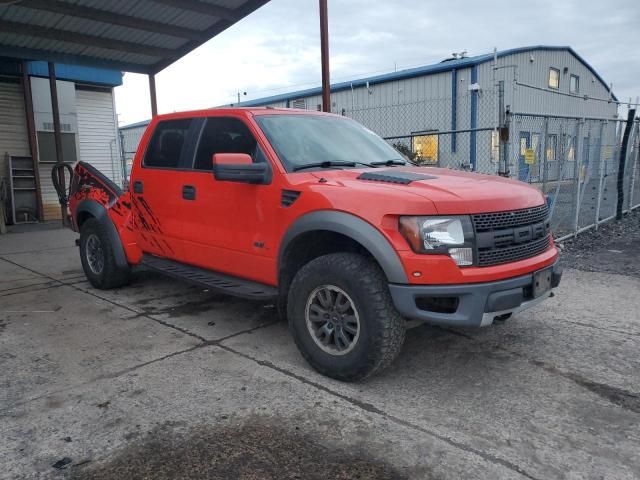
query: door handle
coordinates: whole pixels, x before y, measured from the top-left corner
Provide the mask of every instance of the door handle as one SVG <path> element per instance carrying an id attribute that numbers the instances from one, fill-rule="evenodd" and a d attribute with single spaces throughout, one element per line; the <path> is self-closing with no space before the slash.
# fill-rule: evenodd
<path id="1" fill-rule="evenodd" d="M 183 199 L 190 200 L 195 200 L 196 198 L 196 190 L 194 186 L 188 185 L 184 185 L 182 189 L 182 195 Z"/>
<path id="2" fill-rule="evenodd" d="M 133 187 L 134 193 L 138 194 L 142 194 L 143 192 L 143 183 L 140 181 L 135 181 L 133 185 Z"/>

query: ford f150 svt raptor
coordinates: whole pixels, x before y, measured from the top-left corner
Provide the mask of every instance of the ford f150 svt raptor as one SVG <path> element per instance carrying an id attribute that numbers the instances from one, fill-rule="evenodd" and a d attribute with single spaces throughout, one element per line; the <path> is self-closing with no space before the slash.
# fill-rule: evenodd
<path id="1" fill-rule="evenodd" d="M 321 373 L 345 381 L 359 380 L 389 365 L 400 351 L 410 320 L 453 326 L 485 326 L 548 298 L 561 279 L 557 250 L 551 237 L 546 200 L 540 192 L 524 183 L 498 177 L 443 169 L 412 166 L 381 138 L 350 119 L 334 115 L 285 109 L 215 109 L 158 116 L 150 122 L 135 157 L 128 189 L 125 193 L 89 164 L 78 162 L 70 188 L 69 211 L 73 228 L 80 233 L 80 256 L 85 273 L 93 286 L 104 289 L 126 285 L 131 266 L 141 264 L 236 296 L 273 301 L 288 320 L 292 336 L 306 360 Z"/>

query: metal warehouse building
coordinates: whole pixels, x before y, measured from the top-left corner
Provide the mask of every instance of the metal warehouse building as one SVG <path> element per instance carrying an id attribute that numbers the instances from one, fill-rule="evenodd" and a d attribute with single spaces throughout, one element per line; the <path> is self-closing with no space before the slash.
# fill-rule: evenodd
<path id="1" fill-rule="evenodd" d="M 8 194 L 13 197 L 10 201 L 9 221 L 21 222 L 39 219 L 49 220 L 62 218 L 57 195 L 52 185 L 51 170 L 56 161 L 53 117 L 48 66 L 46 62 L 27 62 L 0 57 L 0 179 L 4 179 Z M 113 180 L 120 184 L 123 178 L 113 88 L 122 83 L 122 75 L 120 71 L 60 64 L 56 64 L 55 69 L 62 141 L 62 152 L 65 161 L 72 164 L 80 158 L 94 165 Z M 32 147 L 37 156 L 36 163 L 32 159 Z"/>
<path id="2" fill-rule="evenodd" d="M 336 84 L 331 87 L 331 111 L 355 119 L 396 145 L 402 144 L 426 163 L 492 173 L 499 171 L 498 129 L 502 112 L 559 118 L 617 119 L 618 101 L 602 77 L 569 46 L 531 46 L 470 57 L 458 54 L 439 63 Z M 530 181 L 545 174 L 551 179 L 560 177 L 559 163 L 550 163 L 564 155 L 571 161 L 577 145 L 578 132 L 566 129 L 558 122 L 551 122 L 544 136 L 543 121 L 522 123 L 522 116 L 516 121 L 511 121 L 507 167 L 512 175 Z M 321 88 L 314 88 L 243 102 L 240 106 L 264 106 L 321 110 Z M 130 159 L 148 122 L 142 122 L 121 128 L 124 148 Z M 615 124 L 611 123 L 603 135 L 608 134 L 612 143 L 616 133 Z M 543 156 L 549 163 L 546 173 L 542 171 Z M 525 154 L 528 150 L 535 153 L 534 161 Z"/>

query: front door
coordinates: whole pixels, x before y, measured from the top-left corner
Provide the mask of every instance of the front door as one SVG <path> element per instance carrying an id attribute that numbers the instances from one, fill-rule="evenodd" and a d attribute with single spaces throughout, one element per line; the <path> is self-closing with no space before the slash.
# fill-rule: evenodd
<path id="1" fill-rule="evenodd" d="M 277 251 L 270 240 L 276 227 L 275 217 L 279 206 L 279 189 L 274 185 L 259 185 L 216 180 L 212 173 L 212 156 L 218 153 L 245 153 L 251 156 L 254 162 L 267 162 L 265 155 L 247 124 L 239 117 L 223 116 L 206 118 L 195 153 L 194 163 L 187 185 L 195 194 L 192 200 L 183 200 L 181 208 L 183 221 L 184 259 L 186 263 L 268 284 L 275 284 Z"/>
<path id="2" fill-rule="evenodd" d="M 179 209 L 181 204 L 182 186 L 189 172 L 182 169 L 184 159 L 189 157 L 188 150 L 193 148 L 192 142 L 188 142 L 191 134 L 199 120 L 189 119 L 161 120 L 156 126 L 148 143 L 144 156 L 132 171 L 129 188 L 131 193 L 134 227 L 138 243 L 144 252 L 172 259 L 179 259 L 182 255 L 182 222 Z"/>

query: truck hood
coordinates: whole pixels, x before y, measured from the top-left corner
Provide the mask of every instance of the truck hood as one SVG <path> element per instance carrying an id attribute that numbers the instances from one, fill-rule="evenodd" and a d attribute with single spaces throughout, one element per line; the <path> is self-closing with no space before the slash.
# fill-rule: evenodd
<path id="1" fill-rule="evenodd" d="M 392 168 L 327 170 L 312 172 L 318 178 L 323 178 L 330 182 L 340 184 L 345 187 L 367 191 L 373 194 L 380 195 L 389 188 L 421 196 L 431 201 L 439 214 L 466 214 L 492 212 L 530 208 L 544 203 L 544 198 L 540 191 L 522 182 L 497 176 L 431 167 L 390 167 Z M 397 172 L 401 176 L 412 176 L 407 174 L 416 174 L 422 178 L 405 183 L 400 183 L 392 179 Z M 380 178 L 389 175 L 389 179 L 370 180 L 359 178 L 363 173 L 371 173 L 380 174 Z M 383 184 L 386 188 L 380 189 Z"/>

